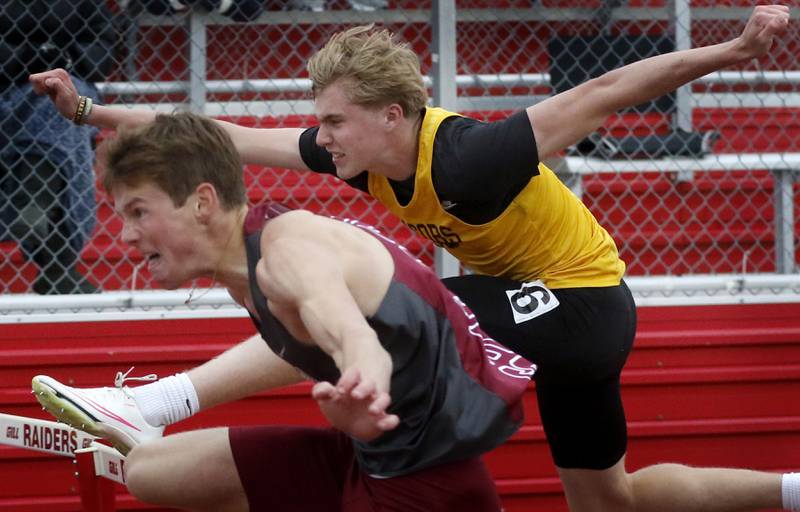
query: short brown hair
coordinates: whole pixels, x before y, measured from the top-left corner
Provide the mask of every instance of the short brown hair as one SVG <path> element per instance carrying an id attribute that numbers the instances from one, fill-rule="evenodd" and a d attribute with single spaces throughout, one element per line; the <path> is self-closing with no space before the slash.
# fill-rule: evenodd
<path id="1" fill-rule="evenodd" d="M 111 194 L 116 185 L 137 186 L 146 182 L 152 182 L 168 194 L 176 207 L 182 206 L 199 184 L 207 182 L 214 185 L 224 209 L 231 210 L 246 203 L 246 194 L 240 157 L 228 133 L 214 121 L 206 117 L 187 112 L 166 115 L 160 113 L 152 123 L 132 129 L 121 129 L 117 137 L 108 144 L 106 168 L 103 177 L 103 186 Z"/>
<path id="2" fill-rule="evenodd" d="M 397 103 L 403 108 L 405 117 L 416 116 L 426 106 L 428 98 L 420 68 L 419 57 L 404 43 L 396 43 L 388 30 L 373 30 L 373 24 L 353 28 L 336 34 L 309 61 L 307 67 L 315 96 L 330 85 L 340 80 L 344 81 L 349 101 L 368 108 Z"/>

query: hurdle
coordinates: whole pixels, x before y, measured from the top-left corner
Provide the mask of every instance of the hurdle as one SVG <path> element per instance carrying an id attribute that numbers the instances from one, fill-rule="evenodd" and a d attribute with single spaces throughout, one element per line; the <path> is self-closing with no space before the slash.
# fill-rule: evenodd
<path id="1" fill-rule="evenodd" d="M 125 485 L 125 457 L 112 447 L 96 442 L 96 437 L 58 422 L 0 413 L 0 444 L 71 458 L 76 467 L 75 475 L 78 479 L 80 499 L 83 512 L 112 512 L 116 511 L 115 494 L 115 482 Z"/>

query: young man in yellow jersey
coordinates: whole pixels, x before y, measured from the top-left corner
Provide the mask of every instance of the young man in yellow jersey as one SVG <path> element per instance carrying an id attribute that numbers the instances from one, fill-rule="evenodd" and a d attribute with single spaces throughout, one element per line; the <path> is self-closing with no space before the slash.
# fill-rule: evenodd
<path id="1" fill-rule="evenodd" d="M 417 56 L 386 33 L 361 26 L 334 36 L 308 63 L 319 126 L 303 129 L 253 129 L 222 122 L 246 163 L 331 173 L 377 198 L 416 232 L 444 248 L 479 275 L 447 279 L 445 283 L 474 310 L 484 330 L 537 365 L 536 387 L 542 422 L 572 512 L 653 510 L 712 511 L 776 508 L 800 509 L 798 476 L 729 469 L 692 468 L 675 464 L 658 464 L 629 474 L 625 467 L 627 433 L 618 380 L 634 338 L 636 321 L 634 302 L 622 279 L 625 267 L 611 238 L 583 205 L 540 160 L 581 140 L 617 111 L 659 97 L 708 73 L 765 55 L 788 24 L 789 9 L 781 5 L 756 6 L 741 35 L 725 43 L 656 56 L 619 68 L 494 123 L 484 123 L 429 106 Z M 31 77 L 36 89 L 49 94 L 64 116 L 73 116 L 79 99 L 64 73 L 56 70 Z M 96 107 L 87 118 L 88 123 L 108 128 L 151 120 L 151 112 Z"/>

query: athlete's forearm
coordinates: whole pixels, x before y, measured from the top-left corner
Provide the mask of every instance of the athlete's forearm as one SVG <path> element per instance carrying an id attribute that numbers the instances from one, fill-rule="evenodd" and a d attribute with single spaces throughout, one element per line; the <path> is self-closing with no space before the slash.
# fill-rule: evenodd
<path id="1" fill-rule="evenodd" d="M 546 157 L 576 143 L 597 129 L 615 112 L 658 98 L 699 77 L 740 61 L 741 55 L 737 50 L 735 40 L 717 45 L 670 53 L 642 60 L 611 71 L 530 107 L 527 110 L 540 158 Z"/>
<path id="2" fill-rule="evenodd" d="M 605 101 L 610 112 L 656 98 L 709 73 L 767 54 L 773 46 L 774 38 L 785 31 L 789 18 L 789 10 L 786 6 L 776 5 L 756 6 L 741 34 L 737 37 L 724 43 L 657 56 L 637 62 L 610 72 L 597 80 L 606 87 Z"/>
<path id="3" fill-rule="evenodd" d="M 307 170 L 299 151 L 299 137 L 303 130 L 298 128 L 288 128 L 260 129 L 242 126 L 227 121 L 215 120 L 230 136 L 241 158 L 243 163 L 300 170 Z M 92 110 L 86 123 L 100 128 L 117 129 L 123 126 L 139 126 L 152 122 L 158 113 L 148 109 L 133 109 L 124 107 L 96 105 Z"/>
<path id="4" fill-rule="evenodd" d="M 267 128 L 263 129 L 247 127 L 224 121 L 216 121 L 227 131 L 234 143 L 244 164 L 254 164 L 269 167 L 283 168 L 299 170 L 308 170 L 301 156 L 299 146 L 300 135 L 304 130 L 300 128 Z"/>
<path id="5" fill-rule="evenodd" d="M 129 126 L 133 127 L 143 125 L 152 122 L 156 116 L 156 112 L 146 109 L 134 109 L 123 107 L 115 106 L 95 105 L 92 109 L 86 123 L 100 128 L 115 130 L 122 126 Z"/>
<path id="6" fill-rule="evenodd" d="M 527 110 L 541 158 L 561 150 L 577 142 L 600 126 L 612 114 L 626 107 L 634 106 L 671 92 L 679 87 L 707 74 L 737 63 L 765 55 L 772 47 L 775 37 L 785 31 L 789 18 L 788 7 L 778 5 L 756 6 L 740 36 L 728 42 L 695 49 L 674 52 L 642 60 L 612 71 L 530 107 Z"/>
<path id="7" fill-rule="evenodd" d="M 602 101 L 607 114 L 663 96 L 696 79 L 731 65 L 737 64 L 748 56 L 736 39 L 721 44 L 664 54 L 636 62 L 609 72 L 589 83 L 591 91 L 598 96 L 598 101 Z"/>

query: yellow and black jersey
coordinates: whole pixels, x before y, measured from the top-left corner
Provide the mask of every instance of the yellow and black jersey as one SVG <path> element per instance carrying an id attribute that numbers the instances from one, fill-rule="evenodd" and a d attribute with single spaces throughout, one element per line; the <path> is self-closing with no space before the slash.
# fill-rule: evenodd
<path id="1" fill-rule="evenodd" d="M 529 162 L 536 161 L 532 129 L 524 111 L 511 117 L 504 127 L 499 123 L 481 123 L 438 108 L 427 108 L 419 134 L 419 153 L 415 176 L 406 182 L 397 183 L 377 174 L 366 172 L 347 182 L 368 191 L 415 232 L 445 249 L 476 273 L 500 276 L 522 281 L 540 279 L 550 288 L 568 288 L 614 286 L 619 284 L 625 268 L 612 238 L 576 196 L 543 163 L 532 169 Z M 331 162 L 326 164 L 325 150 L 313 143 L 316 129 L 309 129 L 301 138 L 301 154 L 309 167 L 320 172 L 336 172 Z"/>

